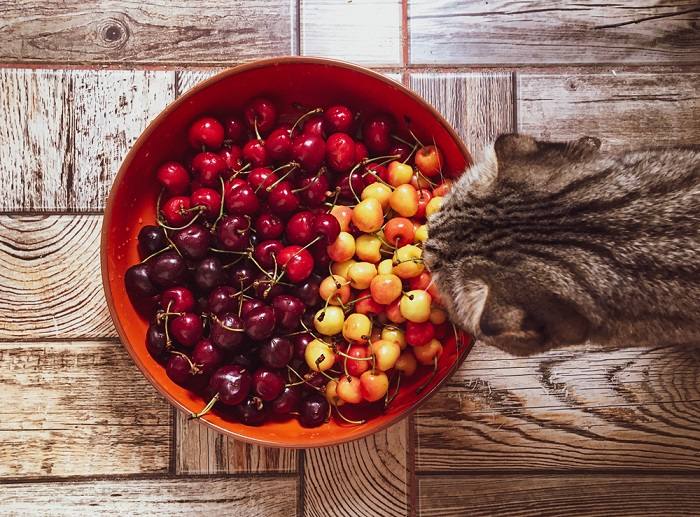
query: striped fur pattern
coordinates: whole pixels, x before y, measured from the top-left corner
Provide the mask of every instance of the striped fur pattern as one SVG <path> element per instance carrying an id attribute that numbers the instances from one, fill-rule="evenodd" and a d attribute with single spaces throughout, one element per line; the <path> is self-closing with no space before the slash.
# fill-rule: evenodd
<path id="1" fill-rule="evenodd" d="M 502 135 L 479 163 L 456 182 L 441 210 L 428 219 L 429 238 L 425 247 L 425 260 L 445 298 L 452 319 L 478 337 L 516 355 L 527 355 L 551 348 L 590 341 L 617 346 L 700 342 L 700 151 L 684 149 L 648 150 L 611 155 L 599 153 L 600 141 L 587 137 L 568 143 L 541 142 L 525 135 Z"/>

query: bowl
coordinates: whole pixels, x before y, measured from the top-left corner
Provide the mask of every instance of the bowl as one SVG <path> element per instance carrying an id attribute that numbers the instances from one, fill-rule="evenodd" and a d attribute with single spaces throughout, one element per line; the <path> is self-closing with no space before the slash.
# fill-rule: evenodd
<path id="1" fill-rule="evenodd" d="M 457 175 L 470 161 L 469 152 L 451 127 L 435 109 L 417 95 L 396 82 L 377 73 L 355 65 L 321 58 L 287 57 L 253 62 L 225 71 L 199 84 L 167 107 L 147 128 L 133 146 L 124 161 L 113 184 L 104 215 L 101 244 L 101 265 L 104 290 L 110 313 L 122 342 L 138 367 L 158 391 L 179 410 L 190 413 L 199 411 L 207 401 L 171 381 L 162 366 L 149 355 L 145 347 L 147 319 L 132 306 L 124 285 L 124 275 L 129 266 L 139 261 L 136 243 L 141 226 L 155 223 L 155 201 L 159 190 L 154 171 L 163 161 L 184 157 L 187 126 L 202 114 L 221 115 L 232 110 L 238 111 L 247 100 L 259 95 L 268 96 L 281 106 L 297 103 L 308 106 L 327 106 L 333 103 L 344 103 L 368 113 L 383 111 L 392 114 L 403 132 L 411 129 L 419 139 L 436 143 L 444 154 L 446 171 Z M 213 412 L 202 418 L 202 422 L 220 432 L 250 443 L 273 447 L 303 448 L 333 445 L 360 438 L 385 428 L 410 414 L 441 385 L 465 358 L 470 346 L 468 337 L 458 351 L 454 337 L 446 342 L 436 375 L 419 394 L 417 389 L 429 378 L 430 370 L 426 368 L 402 384 L 401 389 L 386 411 L 379 412 L 362 425 L 349 425 L 331 421 L 317 428 L 304 428 L 294 418 L 284 422 L 269 422 L 259 427 L 247 426 Z"/>

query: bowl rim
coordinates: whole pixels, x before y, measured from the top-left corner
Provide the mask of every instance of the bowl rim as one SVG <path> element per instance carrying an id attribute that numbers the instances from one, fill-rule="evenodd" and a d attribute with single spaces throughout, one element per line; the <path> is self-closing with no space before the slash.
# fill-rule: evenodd
<path id="1" fill-rule="evenodd" d="M 364 66 L 330 58 L 298 56 L 284 56 L 263 59 L 241 64 L 224 70 L 196 85 L 166 106 L 148 125 L 133 144 L 123 161 L 111 185 L 104 211 L 101 230 L 100 253 L 102 284 L 111 319 L 117 331 L 121 343 L 143 375 L 156 390 L 178 411 L 189 413 L 188 409 L 162 386 L 135 354 L 132 344 L 127 338 L 116 310 L 110 285 L 107 256 L 108 236 L 111 223 L 116 186 L 130 166 L 138 151 L 144 144 L 161 121 L 202 90 L 228 77 L 250 70 L 282 64 L 311 64 L 326 65 L 353 70 L 394 87 L 411 97 L 430 113 L 444 128 L 457 145 L 468 164 L 472 159 L 469 150 L 453 128 L 435 108 L 419 95 L 400 83 Z M 462 350 L 458 348 L 456 361 L 441 380 L 428 390 L 402 413 L 398 413 L 377 426 L 369 426 L 351 438 L 320 438 L 309 444 L 299 445 L 283 443 L 250 437 L 231 430 L 209 421 L 204 417 L 199 419 L 200 422 L 220 433 L 253 445 L 289 449 L 302 449 L 323 447 L 352 442 L 386 429 L 411 415 L 437 392 L 462 364 L 474 344 L 474 339 L 470 337 Z"/>

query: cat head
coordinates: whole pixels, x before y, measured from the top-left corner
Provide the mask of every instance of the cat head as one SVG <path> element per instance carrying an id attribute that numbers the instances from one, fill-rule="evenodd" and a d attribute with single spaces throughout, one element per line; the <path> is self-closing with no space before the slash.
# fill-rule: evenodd
<path id="1" fill-rule="evenodd" d="M 428 219 L 429 238 L 425 245 L 424 258 L 440 291 L 452 319 L 478 338 L 516 355 L 528 355 L 558 346 L 583 342 L 588 334 L 590 322 L 571 301 L 580 296 L 575 283 L 561 274 L 558 268 L 550 268 L 535 256 L 519 253 L 505 246 L 493 251 L 490 243 L 506 241 L 517 225 L 504 224 L 503 215 L 528 192 L 546 193 L 558 190 L 577 174 L 577 167 L 597 154 L 600 146 L 600 140 L 589 137 L 566 143 L 542 142 L 526 135 L 508 134 L 498 138 L 494 145 L 485 151 L 483 159 L 470 168 L 455 184 L 439 212 Z"/>

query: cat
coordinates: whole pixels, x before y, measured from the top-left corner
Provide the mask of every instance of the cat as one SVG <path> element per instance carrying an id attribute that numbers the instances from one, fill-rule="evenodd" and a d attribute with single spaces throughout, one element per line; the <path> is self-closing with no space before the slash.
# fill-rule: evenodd
<path id="1" fill-rule="evenodd" d="M 424 258 L 453 321 L 479 339 L 515 355 L 531 355 L 553 348 L 588 342 L 612 346 L 700 343 L 700 151 L 691 149 L 653 149 L 619 153 L 601 153 L 599 139 L 588 137 L 565 143 L 539 141 L 523 134 L 501 135 L 485 153 L 484 157 L 455 182 L 441 209 L 428 218 L 428 238 L 424 246 Z"/>

